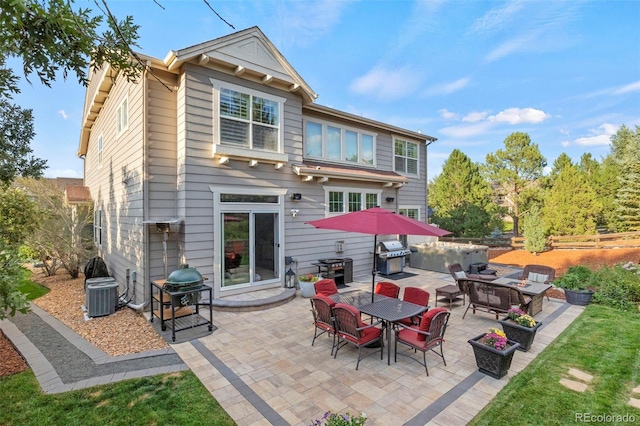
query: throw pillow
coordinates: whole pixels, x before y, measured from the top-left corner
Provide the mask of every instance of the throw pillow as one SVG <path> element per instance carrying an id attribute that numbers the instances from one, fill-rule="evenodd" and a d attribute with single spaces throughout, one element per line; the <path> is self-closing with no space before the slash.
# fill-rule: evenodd
<path id="1" fill-rule="evenodd" d="M 455 277 L 458 279 L 466 279 L 467 277 L 465 272 L 463 271 L 457 271 L 459 272 L 455 272 Z"/>
<path id="2" fill-rule="evenodd" d="M 549 275 L 539 274 L 538 273 L 539 282 L 545 283 L 544 282 L 548 281 L 549 277 Z"/>
<path id="3" fill-rule="evenodd" d="M 530 272 L 527 278 L 528 281 L 536 282 L 540 282 L 539 277 L 540 274 L 532 272 Z"/>

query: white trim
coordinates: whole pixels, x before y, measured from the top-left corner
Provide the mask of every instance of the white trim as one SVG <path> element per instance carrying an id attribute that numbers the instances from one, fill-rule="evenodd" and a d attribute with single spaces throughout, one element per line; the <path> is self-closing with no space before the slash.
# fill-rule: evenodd
<path id="1" fill-rule="evenodd" d="M 128 95 L 127 93 L 116 109 L 116 138 L 120 137 L 124 133 L 128 130 L 129 126 L 129 110 Z M 126 106 L 126 114 L 123 115 L 122 111 L 125 104 Z M 122 119 L 124 118 L 126 122 L 122 126 Z"/>
<path id="2" fill-rule="evenodd" d="M 254 96 L 270 100 L 278 103 L 278 144 L 277 151 L 259 150 L 253 148 L 249 148 L 236 147 L 245 151 L 247 158 L 252 157 L 250 153 L 255 152 L 284 153 L 284 105 L 287 100 L 286 98 L 255 90 L 242 86 L 210 78 L 209 79 L 212 85 L 213 95 L 213 111 L 214 145 L 222 145 L 220 141 L 220 89 L 227 89 Z M 252 118 L 249 123 L 253 123 Z"/>
<path id="3" fill-rule="evenodd" d="M 219 298 L 222 294 L 229 295 L 254 291 L 259 288 L 265 288 L 282 286 L 284 282 L 284 262 L 285 244 L 284 223 L 285 217 L 284 212 L 285 196 L 289 190 L 282 188 L 263 188 L 246 186 L 218 185 L 210 185 L 209 188 L 212 192 L 213 210 L 214 243 L 213 260 L 213 286 L 214 298 Z M 222 263 L 221 254 L 223 250 L 221 238 L 221 226 L 220 213 L 227 211 L 238 211 L 238 210 L 267 213 L 272 212 L 278 212 L 278 230 L 279 250 L 278 255 L 280 276 L 277 281 L 272 280 L 260 285 L 242 286 L 236 286 L 222 290 L 221 279 L 223 272 L 221 267 Z M 220 203 L 220 193 L 268 195 L 279 197 L 278 203 Z"/>
<path id="4" fill-rule="evenodd" d="M 97 148 L 98 166 L 99 170 L 102 167 L 103 163 L 104 140 L 103 134 L 100 134 L 97 140 Z"/>
<path id="5" fill-rule="evenodd" d="M 417 142 L 417 141 L 391 134 L 392 146 L 392 157 L 393 171 L 402 175 L 415 178 L 420 178 L 420 160 L 421 156 L 420 149 L 422 142 Z M 396 140 L 404 142 L 408 144 L 412 144 L 416 145 L 417 154 L 416 163 L 416 173 L 410 173 L 406 171 L 400 171 L 396 170 L 396 163 L 395 161 L 396 157 L 395 148 Z M 404 156 L 401 158 L 410 158 L 405 156 Z"/>
<path id="6" fill-rule="evenodd" d="M 418 217 L 414 219 L 418 220 L 422 220 L 420 218 L 421 214 L 421 210 L 422 210 L 420 205 L 416 205 L 400 204 L 398 207 L 398 212 L 399 214 L 401 210 L 408 210 L 413 209 L 417 210 L 418 214 Z"/>

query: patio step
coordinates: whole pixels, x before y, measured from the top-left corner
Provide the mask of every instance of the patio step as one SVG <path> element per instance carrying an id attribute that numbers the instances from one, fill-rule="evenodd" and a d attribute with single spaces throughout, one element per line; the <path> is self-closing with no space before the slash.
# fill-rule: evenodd
<path id="1" fill-rule="evenodd" d="M 296 288 L 283 288 L 282 291 L 274 295 L 273 294 L 263 297 L 258 297 L 247 299 L 241 298 L 227 297 L 213 300 L 212 303 L 213 309 L 218 311 L 239 312 L 253 311 L 269 309 L 286 303 L 296 297 Z"/>

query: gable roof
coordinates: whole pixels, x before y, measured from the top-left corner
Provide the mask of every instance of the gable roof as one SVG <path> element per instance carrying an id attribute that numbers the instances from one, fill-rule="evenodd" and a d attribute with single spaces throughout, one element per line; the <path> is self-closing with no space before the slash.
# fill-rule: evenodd
<path id="1" fill-rule="evenodd" d="M 163 61 L 169 71 L 177 69 L 186 62 L 191 62 L 206 66 L 214 66 L 236 76 L 300 94 L 306 103 L 312 103 L 318 96 L 258 27 L 255 26 L 244 30 L 176 51 L 170 51 Z"/>

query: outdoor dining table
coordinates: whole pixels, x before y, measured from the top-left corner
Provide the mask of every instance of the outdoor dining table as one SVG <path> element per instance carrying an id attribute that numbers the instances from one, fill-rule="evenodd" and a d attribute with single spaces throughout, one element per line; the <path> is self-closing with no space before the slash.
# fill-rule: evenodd
<path id="1" fill-rule="evenodd" d="M 390 365 L 390 355 L 392 323 L 402 319 L 419 315 L 429 309 L 429 307 L 418 305 L 398 299 L 376 294 L 373 295 L 373 302 L 371 302 L 372 296 L 370 292 L 358 291 L 354 292 L 333 294 L 330 298 L 338 303 L 345 303 L 350 304 L 358 308 L 360 312 L 383 320 L 383 327 L 387 335 L 387 355 L 388 365 Z"/>
<path id="2" fill-rule="evenodd" d="M 499 278 L 493 281 L 498 284 L 508 285 L 519 289 L 521 293 L 527 296 L 530 296 L 532 300 L 529 306 L 529 310 L 528 314 L 532 316 L 542 311 L 543 301 L 545 294 L 553 285 L 548 284 L 526 281 L 524 286 L 522 286 L 522 280 L 512 278 L 508 278 Z"/>

